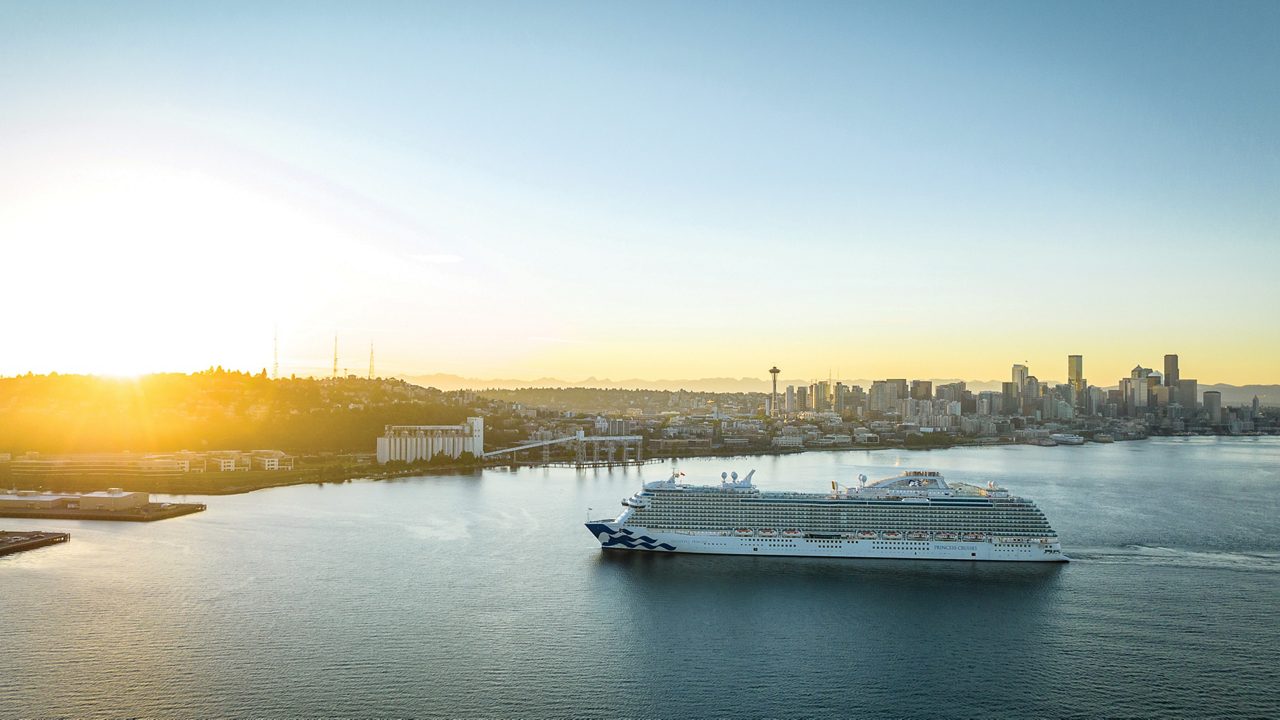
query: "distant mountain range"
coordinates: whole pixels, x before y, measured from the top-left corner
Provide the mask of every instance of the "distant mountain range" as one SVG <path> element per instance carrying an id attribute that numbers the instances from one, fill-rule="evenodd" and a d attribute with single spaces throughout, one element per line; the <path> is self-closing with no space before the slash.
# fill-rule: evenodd
<path id="1" fill-rule="evenodd" d="M 443 390 L 541 388 L 549 387 L 676 391 L 728 393 L 769 392 L 771 380 L 751 377 L 732 378 L 726 377 L 676 380 L 649 380 L 636 378 L 620 380 L 590 377 L 579 381 L 570 381 L 549 377 L 529 379 L 495 378 L 487 379 L 471 378 L 450 374 L 404 376 L 404 380 L 427 387 L 433 387 Z M 1200 384 L 1199 391 L 1215 390 L 1221 392 L 1224 405 L 1249 403 L 1256 394 L 1265 405 L 1280 405 L 1280 385 L 1258 385 Z M 967 380 L 967 387 L 974 392 L 1001 389 L 1001 380 Z M 780 378 L 778 382 L 780 393 L 787 385 L 808 386 L 812 380 Z M 844 379 L 844 383 L 869 388 L 873 379 Z M 956 378 L 933 378 L 933 386 L 960 381 Z M 1050 386 L 1063 381 L 1048 380 Z"/>

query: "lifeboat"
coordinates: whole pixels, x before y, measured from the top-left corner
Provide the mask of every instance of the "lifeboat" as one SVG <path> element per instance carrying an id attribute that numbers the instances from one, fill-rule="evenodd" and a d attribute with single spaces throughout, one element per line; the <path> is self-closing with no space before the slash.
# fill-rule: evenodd
<path id="1" fill-rule="evenodd" d="M 929 536 L 927 532 L 919 531 L 912 531 L 907 534 L 907 538 L 911 540 L 928 540 Z"/>
<path id="2" fill-rule="evenodd" d="M 954 541 L 957 537 L 956 533 L 946 532 L 942 532 L 935 534 L 935 539 L 942 541 Z"/>
<path id="3" fill-rule="evenodd" d="M 884 531 L 883 536 L 884 538 L 890 540 L 897 540 L 902 538 L 903 536 L 901 532 L 894 530 Z"/>
<path id="4" fill-rule="evenodd" d="M 964 540 L 971 541 L 981 541 L 985 539 L 985 536 L 980 533 L 966 533 L 962 536 Z"/>
<path id="5" fill-rule="evenodd" d="M 776 531 L 769 528 L 759 529 L 758 534 L 763 537 L 772 537 L 776 535 Z"/>
<path id="6" fill-rule="evenodd" d="M 862 530 L 864 531 L 858 531 L 856 535 L 860 539 L 874 539 L 878 538 L 877 533 L 870 531 Z"/>
<path id="7" fill-rule="evenodd" d="M 800 537 L 804 534 L 800 531 L 795 529 L 787 529 L 782 532 L 782 536 L 792 538 Z"/>
<path id="8" fill-rule="evenodd" d="M 739 528 L 735 530 L 735 535 L 742 537 L 753 535 L 753 531 L 751 529 L 743 528 Z"/>

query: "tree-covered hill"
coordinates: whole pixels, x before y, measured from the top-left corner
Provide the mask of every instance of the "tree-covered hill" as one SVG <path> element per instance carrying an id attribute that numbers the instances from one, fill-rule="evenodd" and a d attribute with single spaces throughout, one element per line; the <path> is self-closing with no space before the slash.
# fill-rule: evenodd
<path id="1" fill-rule="evenodd" d="M 384 424 L 458 423 L 474 411 L 457 401 L 458 396 L 396 380 L 348 377 L 337 379 L 292 378 L 278 379 L 217 368 L 193 374 L 158 374 L 129 379 L 50 374 L 0 378 L 0 452 L 19 453 L 29 451 L 50 453 L 238 449 L 274 448 L 294 453 L 372 451 Z"/>

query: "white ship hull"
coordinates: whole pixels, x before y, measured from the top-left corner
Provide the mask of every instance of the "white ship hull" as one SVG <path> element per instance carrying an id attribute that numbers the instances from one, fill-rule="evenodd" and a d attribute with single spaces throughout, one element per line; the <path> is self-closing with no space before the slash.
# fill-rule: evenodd
<path id="1" fill-rule="evenodd" d="M 1041 562 L 1065 562 L 1070 559 L 1062 553 L 1060 543 L 1018 542 L 1003 542 L 999 539 L 976 541 L 957 540 L 953 541 L 894 539 L 842 539 L 739 536 L 732 534 L 684 531 L 654 530 L 630 525 L 622 526 L 612 521 L 595 521 L 586 525 L 605 550 L 770 556 L 997 561 Z"/>

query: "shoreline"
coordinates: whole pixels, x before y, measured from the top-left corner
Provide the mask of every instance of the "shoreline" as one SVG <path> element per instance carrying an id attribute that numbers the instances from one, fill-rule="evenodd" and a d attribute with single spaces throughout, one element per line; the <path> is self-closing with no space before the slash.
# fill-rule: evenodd
<path id="1" fill-rule="evenodd" d="M 18 486 L 11 477 L 8 482 L 19 489 L 51 490 L 78 492 L 100 490 L 106 484 L 125 486 L 134 491 L 173 496 L 204 495 L 215 496 L 244 494 L 273 488 L 309 484 L 339 484 L 355 481 L 376 481 L 464 472 L 476 472 L 493 468 L 534 468 L 547 466 L 540 462 L 507 462 L 452 464 L 379 470 L 368 466 L 310 468 L 296 471 L 264 471 L 263 476 L 242 478 L 247 482 L 217 486 L 205 486 L 206 481 L 221 474 L 201 474 L 197 482 L 182 482 L 183 478 L 148 478 L 153 482 L 137 483 L 138 478 L 87 478 L 69 479 L 62 484 L 43 480 L 38 488 Z M 687 459 L 763 457 L 825 452 L 904 450 L 913 451 L 929 451 L 959 448 L 1002 447 L 1018 445 L 1034 445 L 1008 440 L 990 442 L 974 442 L 932 446 L 910 446 L 900 444 L 813 448 L 786 450 L 773 449 L 763 450 L 737 449 L 676 455 L 657 454 L 647 459 L 645 464 L 665 463 Z M 580 469 L 641 467 L 641 464 L 619 464 L 586 466 Z"/>

